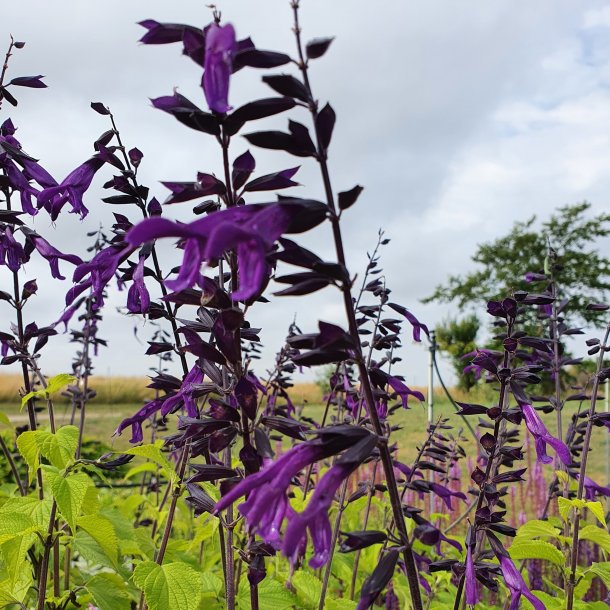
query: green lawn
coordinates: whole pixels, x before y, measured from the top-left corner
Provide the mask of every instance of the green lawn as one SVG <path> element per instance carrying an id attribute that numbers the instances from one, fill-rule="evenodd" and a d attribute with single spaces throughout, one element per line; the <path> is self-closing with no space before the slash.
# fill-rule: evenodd
<path id="1" fill-rule="evenodd" d="M 113 433 L 120 421 L 134 413 L 140 405 L 112 404 L 96 404 L 95 399 L 87 406 L 86 425 L 86 436 L 102 441 L 119 450 L 129 446 L 130 433 L 127 429 L 121 437 L 112 437 Z M 393 440 L 398 444 L 400 459 L 408 463 L 416 457 L 418 445 L 424 440 L 426 432 L 427 408 L 416 401 L 412 401 L 412 407 L 408 410 L 399 409 L 392 417 L 392 422 L 402 428 L 393 433 Z M 588 474 L 601 483 L 606 483 L 606 443 L 607 433 L 605 428 L 595 428 L 593 433 L 592 448 L 588 463 Z M 463 420 L 456 415 L 452 406 L 446 402 L 440 402 L 435 405 L 435 418 L 441 415 L 448 417 L 451 423 L 456 429 L 463 428 Z M 19 412 L 18 405 L 0 405 L 0 410 L 6 413 L 14 424 L 24 424 L 27 420 L 26 412 Z M 58 426 L 69 423 L 70 411 L 67 405 L 59 404 L 55 406 Z M 323 407 L 319 405 L 306 405 L 303 409 L 303 415 L 319 420 L 322 415 Z M 553 433 L 555 428 L 554 415 L 543 416 L 548 429 Z M 472 439 L 469 435 L 468 430 L 464 430 L 466 452 L 471 455 Z M 571 403 L 567 404 L 565 422 L 576 407 Z M 38 416 L 41 423 L 45 421 L 46 413 L 42 412 Z M 479 420 L 471 415 L 470 421 L 474 426 Z M 170 431 L 172 424 L 172 416 L 170 416 Z"/>

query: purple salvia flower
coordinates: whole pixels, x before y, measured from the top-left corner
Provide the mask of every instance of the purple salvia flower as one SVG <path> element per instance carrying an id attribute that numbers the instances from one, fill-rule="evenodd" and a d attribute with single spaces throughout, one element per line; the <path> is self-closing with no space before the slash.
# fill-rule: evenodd
<path id="1" fill-rule="evenodd" d="M 165 284 L 171 291 L 178 292 L 191 288 L 195 284 L 201 285 L 202 279 L 201 268 L 204 257 L 204 252 L 201 243 L 196 239 L 187 239 L 184 244 L 183 254 L 183 258 L 178 275 L 174 280 L 166 280 Z"/>
<path id="2" fill-rule="evenodd" d="M 231 296 L 236 300 L 247 300 L 257 295 L 262 289 L 269 273 L 269 266 L 266 260 L 266 256 L 276 240 L 288 229 L 290 222 L 290 213 L 280 205 L 269 205 L 262 207 L 251 205 L 220 211 L 189 224 L 179 224 L 163 218 L 150 218 L 133 227 L 127 235 L 128 242 L 134 246 L 162 237 L 179 237 L 185 239 L 183 260 L 178 277 L 174 280 L 166 281 L 166 285 L 172 290 L 177 292 L 202 283 L 201 266 L 203 261 L 215 260 L 221 257 L 225 251 L 235 249 L 237 253 L 239 272 L 239 289 Z"/>
<path id="3" fill-rule="evenodd" d="M 213 111 L 222 114 L 228 112 L 231 108 L 228 103 L 229 84 L 232 70 L 233 56 L 236 50 L 236 40 L 235 31 L 231 23 L 221 27 L 213 23 L 206 29 L 205 42 L 205 51 L 204 70 L 202 85 L 209 108 Z"/>
<path id="4" fill-rule="evenodd" d="M 421 330 L 429 337 L 429 330 L 427 326 L 419 321 L 408 309 L 403 306 L 393 303 L 388 303 L 389 307 L 401 314 L 405 317 L 412 327 L 413 340 L 417 342 L 421 342 Z"/>
<path id="5" fill-rule="evenodd" d="M 131 426 L 132 432 L 130 443 L 140 443 L 143 439 L 143 434 L 142 423 L 160 410 L 163 405 L 164 399 L 160 398 L 147 403 L 132 416 L 132 417 L 124 419 L 117 428 L 114 435 L 120 435 L 125 428 Z"/>
<path id="6" fill-rule="evenodd" d="M 48 261 L 51 269 L 52 278 L 63 280 L 66 278 L 59 272 L 59 259 L 72 263 L 74 265 L 81 265 L 83 262 L 78 256 L 70 254 L 64 254 L 52 246 L 43 238 L 39 236 L 34 236 L 32 239 L 34 246 L 40 255 Z"/>
<path id="7" fill-rule="evenodd" d="M 524 280 L 528 283 L 536 282 L 541 281 L 548 279 L 546 275 L 540 273 L 528 271 L 524 276 Z"/>
<path id="8" fill-rule="evenodd" d="M 16 241 L 12 229 L 6 226 L 2 235 L 0 235 L 0 264 L 6 265 L 12 272 L 17 272 L 21 266 L 27 259 L 23 246 Z"/>
<path id="9" fill-rule="evenodd" d="M 296 514 L 290 519 L 287 527 L 283 544 L 283 553 L 294 561 L 299 548 L 308 531 L 311 536 L 314 554 L 309 563 L 311 568 L 318 568 L 326 564 L 330 555 L 332 539 L 332 530 L 328 516 L 328 512 L 340 485 L 370 454 L 377 445 L 377 438 L 373 435 L 369 435 L 345 452 L 324 475 L 317 485 L 308 505 L 302 513 Z"/>
<path id="10" fill-rule="evenodd" d="M 527 428 L 534 438 L 537 456 L 539 461 L 547 464 L 552 462 L 552 458 L 546 454 L 546 444 L 550 445 L 556 451 L 557 455 L 565 465 L 570 465 L 572 461 L 570 451 L 563 441 L 552 436 L 549 432 L 532 405 L 522 403 L 521 407 Z"/>
<path id="11" fill-rule="evenodd" d="M 128 291 L 127 308 L 130 313 L 144 313 L 148 311 L 150 304 L 150 296 L 144 282 L 144 268 L 145 258 L 141 256 L 134 270 L 132 276 L 133 282 Z"/>
<path id="12" fill-rule="evenodd" d="M 430 486 L 431 491 L 437 495 L 444 503 L 450 511 L 454 509 L 451 500 L 453 496 L 464 501 L 467 499 L 465 494 L 460 491 L 454 491 L 447 487 L 431 481 Z"/>
<path id="13" fill-rule="evenodd" d="M 3 164 L 12 187 L 20 193 L 21 205 L 24 212 L 34 217 L 40 211 L 33 205 L 32 197 L 37 197 L 39 191 L 32 186 L 30 184 L 28 180 L 12 161 L 8 160 Z"/>
<path id="14" fill-rule="evenodd" d="M 307 466 L 341 451 L 348 447 L 352 447 L 335 463 L 343 470 L 349 463 L 354 469 L 371 451 L 378 438 L 365 430 L 349 426 L 336 426 L 319 432 L 320 436 L 313 440 L 299 444 L 273 462 L 268 463 L 258 472 L 251 474 L 226 493 L 216 505 L 216 512 L 223 510 L 239 498 L 246 495 L 246 501 L 239 505 L 238 509 L 244 516 L 251 531 L 257 533 L 263 540 L 276 548 L 280 548 L 280 530 L 283 520 L 288 517 L 290 522 L 298 517 L 290 507 L 288 501 L 288 492 L 292 479 Z M 324 485 L 318 495 L 315 503 L 311 500 L 309 505 L 313 516 L 320 518 L 320 513 L 315 509 L 323 507 L 328 500 L 324 492 L 330 490 L 339 475 L 333 474 Z M 315 532 L 314 542 L 316 552 L 323 553 L 323 547 L 326 543 L 326 530 L 322 529 Z M 295 535 L 286 551 L 291 553 L 293 557 L 303 545 L 303 535 Z"/>
<path id="15" fill-rule="evenodd" d="M 471 546 L 468 546 L 467 551 L 467 555 L 465 565 L 465 601 L 467 605 L 472 606 L 476 605 L 478 602 L 478 589 Z"/>
<path id="16" fill-rule="evenodd" d="M 349 465 L 334 465 L 327 471 L 319 482 L 305 510 L 290 519 L 287 527 L 282 549 L 284 554 L 294 562 L 295 554 L 304 538 L 306 539 L 308 530 L 311 536 L 314 554 L 308 564 L 313 568 L 319 568 L 326 564 L 329 558 L 332 535 L 332 530 L 328 516 L 328 511 L 338 489 L 345 478 L 354 470 L 355 466 Z"/>
<path id="17" fill-rule="evenodd" d="M 95 311 L 101 307 L 104 302 L 103 292 L 116 273 L 119 265 L 131 252 L 132 248 L 122 248 L 121 246 L 111 245 L 96 254 L 91 261 L 80 264 L 75 270 L 72 280 L 77 284 L 70 289 L 66 295 L 66 306 L 71 305 L 79 295 L 89 288 L 91 288 L 94 301 L 92 309 Z"/>
<path id="18" fill-rule="evenodd" d="M 265 541 L 279 549 L 280 533 L 280 527 L 287 513 L 288 501 L 287 493 L 291 481 L 303 468 L 322 459 L 324 453 L 321 446 L 310 443 L 303 443 L 293 448 L 274 462 L 270 463 L 257 473 L 251 474 L 225 494 L 216 505 L 216 512 L 223 510 L 240 497 L 248 495 L 247 500 L 238 506 L 239 511 L 244 515 L 251 530 L 255 532 Z"/>
<path id="19" fill-rule="evenodd" d="M 162 405 L 161 414 L 164 416 L 173 411 L 183 404 L 188 416 L 194 418 L 198 417 L 198 411 L 193 392 L 197 385 L 202 384 L 204 375 L 200 367 L 196 365 L 185 376 L 180 389 L 176 394 L 166 399 Z"/>
<path id="20" fill-rule="evenodd" d="M 81 302 L 80 301 L 75 304 L 65 309 L 60 318 L 52 325 L 53 327 L 59 324 L 64 323 L 66 333 L 68 329 L 68 324 L 73 316 L 76 312 L 80 306 Z"/>
<path id="21" fill-rule="evenodd" d="M 142 423 L 160 410 L 162 417 L 174 411 L 181 406 L 184 406 L 188 416 L 194 418 L 199 415 L 195 398 L 193 394 L 196 386 L 202 383 L 204 375 L 200 368 L 196 364 L 186 375 L 178 392 L 168 397 L 164 397 L 156 399 L 146 404 L 131 417 L 124 419 L 119 425 L 114 434 L 119 436 L 125 428 L 131 426 L 132 432 L 132 437 L 129 443 L 137 443 L 143 441 Z"/>
<path id="22" fill-rule="evenodd" d="M 52 220 L 56 220 L 63 206 L 69 201 L 73 213 L 78 213 L 82 219 L 89 213 L 83 202 L 83 195 L 89 187 L 95 174 L 101 167 L 104 163 L 103 159 L 93 157 L 75 169 L 58 185 L 45 188 L 38 195 L 38 206 L 45 208 L 50 215 Z"/>
<path id="23" fill-rule="evenodd" d="M 511 594 L 511 602 L 508 610 L 518 610 L 519 606 L 519 602 L 522 595 L 529 600 L 535 610 L 546 610 L 545 605 L 538 598 L 534 596 L 528 588 L 520 572 L 516 567 L 510 557 L 497 554 L 500 563 L 501 571 L 505 583 Z"/>
<path id="24" fill-rule="evenodd" d="M 597 484 L 594 480 L 586 476 L 584 478 L 584 484 L 585 496 L 587 500 L 591 501 L 595 500 L 595 496 L 603 496 L 610 497 L 610 490 L 608 487 Z M 575 477 L 579 479 L 580 474 Z"/>

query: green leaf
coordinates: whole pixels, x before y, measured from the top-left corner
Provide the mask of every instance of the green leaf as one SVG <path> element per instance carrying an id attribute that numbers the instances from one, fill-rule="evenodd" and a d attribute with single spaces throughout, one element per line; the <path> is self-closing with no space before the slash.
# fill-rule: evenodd
<path id="1" fill-rule="evenodd" d="M 77 427 L 72 425 L 68 425 L 60 428 L 53 434 L 46 432 L 40 430 L 37 440 L 41 455 L 49 460 L 52 465 L 59 469 L 63 469 L 73 460 L 78 443 L 79 431 Z"/>
<path id="2" fill-rule="evenodd" d="M 114 528 L 110 520 L 99 514 L 81 516 L 77 521 L 78 527 L 87 532 L 98 544 L 107 557 L 108 557 L 114 566 L 118 567 L 118 553 L 119 549 L 117 536 Z"/>
<path id="3" fill-rule="evenodd" d="M 600 578 L 604 583 L 605 587 L 610 587 L 610 562 L 605 562 L 603 563 L 593 563 L 590 567 L 586 572 L 591 572 Z"/>
<path id="4" fill-rule="evenodd" d="M 5 514 L 10 513 L 18 513 L 22 515 L 26 515 L 31 518 L 33 524 L 39 526 L 41 530 L 48 527 L 52 503 L 49 497 L 41 500 L 33 496 L 18 497 L 10 498 L 4 503 L 0 509 L 0 519 L 3 519 Z"/>
<path id="5" fill-rule="evenodd" d="M 9 418 L 4 412 L 0 412 L 0 425 L 4 425 L 10 427 L 12 427 L 12 425 Z"/>
<path id="6" fill-rule="evenodd" d="M 606 523 L 604 511 L 603 507 L 601 502 L 597 501 L 587 501 L 585 505 L 594 515 L 601 524 L 606 528 Z"/>
<path id="7" fill-rule="evenodd" d="M 37 442 L 37 438 L 40 431 L 25 431 L 18 436 L 16 442 L 18 450 L 25 460 L 28 466 L 30 479 L 34 474 L 38 470 L 39 464 L 39 446 Z"/>
<path id="8" fill-rule="evenodd" d="M 565 562 L 565 558 L 562 552 L 554 546 L 548 542 L 540 540 L 534 540 L 516 539 L 508 550 L 510 555 L 513 560 L 531 559 L 540 559 L 547 560 L 557 565 L 563 566 Z"/>
<path id="9" fill-rule="evenodd" d="M 204 594 L 211 594 L 216 597 L 220 596 L 224 588 L 224 584 L 222 579 L 217 575 L 212 572 L 205 572 L 201 574 L 201 589 Z"/>
<path id="10" fill-rule="evenodd" d="M 573 506 L 572 502 L 568 499 L 562 496 L 558 497 L 558 506 L 559 512 L 563 520 L 567 522 L 569 513 Z"/>
<path id="11" fill-rule="evenodd" d="M 11 513 L 7 514 L 3 514 L 0 520 L 0 545 L 19 536 L 24 535 L 38 531 L 40 528 L 33 522 L 32 518 L 25 514 L 17 513 Z"/>
<path id="12" fill-rule="evenodd" d="M 33 583 L 31 570 L 27 569 L 19 571 L 18 579 L 14 582 L 12 579 L 0 581 L 0 607 L 3 608 L 12 604 L 23 604 L 29 589 Z"/>
<path id="13" fill-rule="evenodd" d="M 78 442 L 79 430 L 74 426 L 69 425 L 59 428 L 55 434 L 43 430 L 29 431 L 24 432 L 17 437 L 17 448 L 28 464 L 31 477 L 39 467 L 40 454 L 50 461 L 52 465 L 59 469 L 63 469 L 73 460 Z"/>
<path id="14" fill-rule="evenodd" d="M 302 571 L 298 571 L 293 575 L 292 583 L 295 588 L 299 601 L 303 604 L 302 608 L 313 609 L 317 608 L 319 603 L 322 589 L 322 582 L 312 574 Z"/>
<path id="15" fill-rule="evenodd" d="M 601 547 L 605 552 L 610 553 L 610 535 L 607 530 L 601 528 L 594 525 L 588 525 L 580 530 L 579 535 L 580 539 L 584 540 L 588 540 Z"/>
<path id="16" fill-rule="evenodd" d="M 63 373 L 53 377 L 48 380 L 47 387 L 36 391 L 30 392 L 22 397 L 21 408 L 23 408 L 31 398 L 39 398 L 46 399 L 62 389 L 66 386 L 76 381 L 76 378 L 72 375 Z"/>
<path id="17" fill-rule="evenodd" d="M 24 570 L 30 572 L 30 566 L 26 564 L 26 555 L 28 551 L 37 539 L 36 533 L 30 532 L 18 536 L 0 545 L 1 554 L 5 564 L 5 570 L 8 577 L 7 584 L 10 584 L 10 588 L 14 589 L 21 580 L 21 574 Z"/>
<path id="18" fill-rule="evenodd" d="M 68 385 L 76 381 L 76 377 L 70 374 L 62 373 L 49 379 L 45 390 L 48 395 L 52 395 L 56 393 L 61 390 Z"/>
<path id="19" fill-rule="evenodd" d="M 96 606 L 101 610 L 130 610 L 131 606 L 131 600 L 126 586 L 121 577 L 116 574 L 103 572 L 94 576 L 87 582 L 86 587 L 89 592 L 92 596 Z"/>
<path id="20" fill-rule="evenodd" d="M 197 610 L 201 593 L 201 583 L 200 574 L 186 563 L 176 562 L 165 564 L 161 566 L 151 561 L 146 561 L 137 565 L 132 578 L 137 587 L 143 591 L 146 602 L 150 610 Z"/>
<path id="21" fill-rule="evenodd" d="M 521 538 L 529 540 L 536 538 L 557 537 L 560 532 L 558 529 L 551 525 L 548 521 L 538 520 L 533 519 L 527 522 L 518 529 L 517 534 L 517 540 L 521 539 Z"/>
<path id="22" fill-rule="evenodd" d="M 144 462 L 146 463 L 136 465 L 128 470 L 124 477 L 125 480 L 128 480 L 133 477 L 144 472 L 156 472 L 158 467 L 156 464 L 149 462 Z"/>
<path id="23" fill-rule="evenodd" d="M 73 531 L 76 531 L 76 521 L 81 512 L 81 509 L 88 489 L 92 484 L 91 480 L 87 474 L 83 473 L 71 474 L 65 477 L 56 472 L 46 470 L 46 476 L 49 483 L 59 511 Z"/>
<path id="24" fill-rule="evenodd" d="M 258 594 L 261 610 L 291 610 L 295 607 L 300 608 L 295 596 L 276 580 L 267 578 L 258 585 Z M 239 610 L 251 610 L 250 593 L 249 582 L 244 577 L 240 583 L 237 599 Z"/>
<path id="25" fill-rule="evenodd" d="M 174 481 L 178 479 L 174 469 L 161 450 L 160 445 L 154 444 L 147 444 L 134 447 L 122 452 L 122 454 L 140 456 L 146 458 L 159 465 L 167 479 Z"/>
<path id="26" fill-rule="evenodd" d="M 336 599 L 328 598 L 325 603 L 325 610 L 356 610 L 357 606 L 356 602 L 346 598 L 342 598 Z"/>

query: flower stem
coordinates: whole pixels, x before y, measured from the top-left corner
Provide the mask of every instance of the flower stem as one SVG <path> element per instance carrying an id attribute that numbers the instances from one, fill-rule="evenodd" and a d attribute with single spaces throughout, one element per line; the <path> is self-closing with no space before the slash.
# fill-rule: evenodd
<path id="1" fill-rule="evenodd" d="M 344 280 L 341 287 L 350 335 L 355 339 L 355 360 L 364 396 L 368 414 L 376 434 L 380 437 L 379 450 L 386 480 L 393 514 L 400 538 L 408 583 L 414 610 L 422 610 L 422 600 L 418 579 L 417 568 L 407 531 L 389 447 L 376 410 L 376 406 L 368 373 L 361 349 L 350 284 Z M 346 261 L 339 217 L 337 213 L 326 157 L 326 153 L 321 144 L 317 127 L 315 131 L 318 153 L 317 158 L 320 169 L 330 216 L 337 259 L 338 263 L 346 267 Z M 301 41 L 298 13 L 299 4 L 298 0 L 292 0 L 294 18 L 294 29 L 299 57 L 299 68 L 310 99 L 315 100 L 310 84 Z M 317 109 L 312 101 L 310 108 L 314 126 L 316 125 Z"/>

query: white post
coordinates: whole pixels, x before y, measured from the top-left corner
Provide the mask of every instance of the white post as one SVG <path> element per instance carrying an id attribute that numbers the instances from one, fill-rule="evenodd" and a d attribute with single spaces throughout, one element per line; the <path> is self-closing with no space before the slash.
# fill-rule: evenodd
<path id="1" fill-rule="evenodd" d="M 429 360 L 428 383 L 428 424 L 432 426 L 434 414 L 434 399 L 433 395 L 434 387 L 434 365 L 436 346 L 435 334 L 432 330 L 430 333 L 430 344 L 429 351 L 430 355 Z"/>
<path id="2" fill-rule="evenodd" d="M 434 412 L 434 366 L 436 346 L 435 334 L 434 331 L 430 331 L 429 363 L 428 380 L 428 427 L 433 426 Z M 434 496 L 431 492 L 429 495 L 430 501 L 430 511 L 431 513 L 435 512 L 435 507 Z M 428 480 L 433 483 L 434 480 L 434 472 L 430 469 L 428 472 Z"/>
<path id="3" fill-rule="evenodd" d="M 608 434 L 603 434 L 606 438 L 606 480 L 604 481 L 604 485 L 608 485 L 610 482 L 610 439 Z M 607 414 L 610 409 L 610 380 L 606 378 L 606 386 L 604 394 L 604 406 Z"/>

